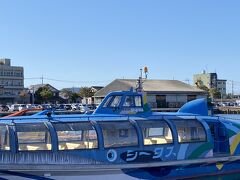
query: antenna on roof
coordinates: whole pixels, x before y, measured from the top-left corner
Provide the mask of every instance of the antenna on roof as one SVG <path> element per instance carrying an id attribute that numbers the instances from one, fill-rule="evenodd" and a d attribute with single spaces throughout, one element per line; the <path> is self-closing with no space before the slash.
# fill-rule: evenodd
<path id="1" fill-rule="evenodd" d="M 147 79 L 148 73 L 148 68 L 146 67 L 144 67 L 144 69 L 141 68 L 140 71 L 140 75 L 138 80 L 137 83 L 136 91 L 138 92 L 142 92 L 143 91 L 143 69 L 144 71 L 145 75 L 145 79 Z"/>
<path id="2" fill-rule="evenodd" d="M 142 75 L 142 67 L 140 70 L 140 75 L 137 81 L 137 85 L 136 90 L 138 92 L 142 92 L 143 91 L 143 87 L 142 86 L 143 83 L 142 78 L 143 80 Z"/>

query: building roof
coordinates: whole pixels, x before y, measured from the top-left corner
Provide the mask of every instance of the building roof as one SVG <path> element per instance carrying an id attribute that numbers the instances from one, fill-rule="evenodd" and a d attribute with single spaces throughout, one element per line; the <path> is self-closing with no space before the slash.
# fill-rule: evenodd
<path id="1" fill-rule="evenodd" d="M 53 92 L 58 92 L 60 91 L 49 84 L 37 84 L 35 85 L 31 85 L 29 88 L 30 92 L 32 93 L 33 91 L 33 93 L 37 91 L 39 88 L 47 86 L 49 88 L 51 88 L 49 89 Z"/>
<path id="2" fill-rule="evenodd" d="M 105 87 L 102 86 L 91 86 L 91 88 L 97 91 L 98 91 L 103 88 Z"/>
<path id="3" fill-rule="evenodd" d="M 180 81 L 176 80 L 144 80 L 143 83 L 143 90 L 146 92 L 150 92 L 155 93 L 153 92 L 164 93 L 185 93 L 206 94 L 206 91 L 202 90 L 190 85 Z M 116 79 L 109 84 L 105 87 L 95 93 L 94 97 L 102 97 L 106 96 L 109 92 L 113 91 L 128 90 L 132 88 L 136 89 L 137 79 Z"/>
<path id="4" fill-rule="evenodd" d="M 222 79 L 217 79 L 217 81 L 225 81 L 226 82 L 228 80 Z"/>

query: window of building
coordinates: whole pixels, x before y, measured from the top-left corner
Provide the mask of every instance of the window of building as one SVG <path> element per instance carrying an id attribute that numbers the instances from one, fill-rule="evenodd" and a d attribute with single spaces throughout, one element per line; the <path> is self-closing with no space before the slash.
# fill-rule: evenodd
<path id="1" fill-rule="evenodd" d="M 52 149 L 51 140 L 50 134 L 47 128 L 44 123 L 40 123 L 34 124 L 36 123 L 32 124 L 17 124 L 16 126 L 16 130 L 18 142 L 18 147 L 19 151 L 27 151 L 46 150 L 50 150 Z"/>
<path id="2" fill-rule="evenodd" d="M 142 130 L 142 132 L 144 140 L 144 145 L 148 145 L 165 144 L 172 143 L 173 141 L 172 132 L 170 128 L 167 123 L 163 120 L 156 121 L 156 120 L 154 121 L 137 121 Z"/>
<path id="3" fill-rule="evenodd" d="M 195 95 L 187 95 L 187 100 L 188 102 L 196 99 L 198 97 Z"/>
<path id="4" fill-rule="evenodd" d="M 84 149 L 93 149 L 98 148 L 98 140 L 96 131 L 92 125 L 88 122 L 83 122 L 79 123 L 54 123 L 53 125 L 57 133 L 58 138 L 59 150 L 65 150 Z"/>
<path id="5" fill-rule="evenodd" d="M 117 121 L 113 122 L 98 122 L 101 128 L 103 133 L 104 145 L 105 148 L 123 147 L 130 146 L 137 146 L 138 144 L 138 138 L 136 130 L 130 122 L 126 121 Z"/>
<path id="6" fill-rule="evenodd" d="M 0 125 L 0 150 L 10 150 L 9 137 L 9 131 L 6 125 Z"/>
<path id="7" fill-rule="evenodd" d="M 173 120 L 173 122 L 175 125 L 177 130 L 178 136 L 178 141 L 181 143 L 193 142 L 197 142 L 206 141 L 206 133 L 203 126 L 202 125 L 199 121 L 192 119 L 193 120 L 189 119 L 183 120 L 185 119 L 182 119 L 178 120 Z"/>

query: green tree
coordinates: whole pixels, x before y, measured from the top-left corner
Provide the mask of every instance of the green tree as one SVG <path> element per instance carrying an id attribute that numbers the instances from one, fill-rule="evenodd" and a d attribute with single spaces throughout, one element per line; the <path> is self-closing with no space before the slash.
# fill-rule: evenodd
<path id="1" fill-rule="evenodd" d="M 71 97 L 73 93 L 73 92 L 66 88 L 62 89 L 61 91 L 63 94 L 65 98 L 70 99 L 71 99 Z"/>
<path id="2" fill-rule="evenodd" d="M 72 95 L 70 97 L 71 101 L 75 103 L 76 103 L 77 99 L 81 96 L 77 93 L 72 93 Z"/>
<path id="3" fill-rule="evenodd" d="M 27 100 L 28 93 L 25 91 L 23 90 L 19 92 L 19 96 L 21 100 L 21 103 L 25 103 Z"/>
<path id="4" fill-rule="evenodd" d="M 87 87 L 82 87 L 80 90 L 79 95 L 82 97 L 92 97 L 94 94 L 94 92 L 92 92 L 91 88 Z"/>
<path id="5" fill-rule="evenodd" d="M 208 87 L 204 85 L 199 85 L 201 86 L 197 86 L 198 88 L 203 90 L 209 92 L 209 88 Z"/>
<path id="6" fill-rule="evenodd" d="M 209 90 L 209 94 L 211 98 L 221 98 L 221 93 L 215 88 L 210 88 Z"/>
<path id="7" fill-rule="evenodd" d="M 36 100 L 37 102 L 41 102 L 42 103 L 44 101 L 46 101 L 52 98 L 53 96 L 53 92 L 47 87 L 40 87 L 35 93 Z"/>
<path id="8" fill-rule="evenodd" d="M 64 96 L 72 102 L 75 103 L 80 96 L 78 93 L 75 93 L 68 89 L 62 89 L 63 90 L 61 90 L 63 94 L 64 92 Z"/>

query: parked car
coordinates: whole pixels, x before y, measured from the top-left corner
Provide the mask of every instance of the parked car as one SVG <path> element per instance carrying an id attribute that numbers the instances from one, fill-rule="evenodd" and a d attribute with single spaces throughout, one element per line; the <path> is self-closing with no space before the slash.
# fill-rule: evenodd
<path id="1" fill-rule="evenodd" d="M 20 111 L 28 108 L 27 107 L 25 104 L 12 104 L 9 109 L 10 112 L 16 111 Z"/>
<path id="2" fill-rule="evenodd" d="M 9 107 L 6 105 L 0 105 L 0 111 L 6 112 L 9 111 Z"/>
<path id="3" fill-rule="evenodd" d="M 80 107 L 80 111 L 81 113 L 85 113 L 89 111 L 91 109 L 87 106 L 89 105 L 83 104 L 81 104 Z"/>
<path id="4" fill-rule="evenodd" d="M 80 108 L 79 104 L 75 103 L 76 104 L 71 104 L 71 110 L 76 111 L 76 110 L 80 110 Z"/>

